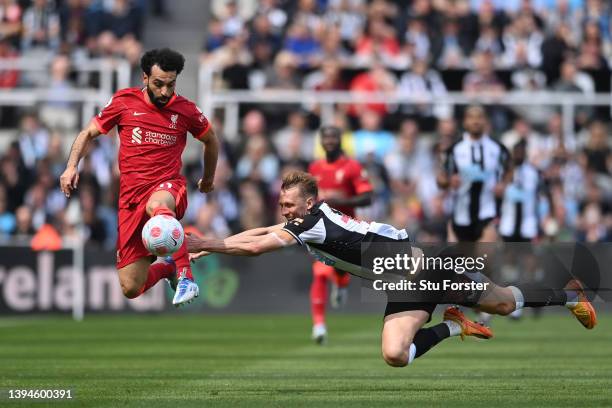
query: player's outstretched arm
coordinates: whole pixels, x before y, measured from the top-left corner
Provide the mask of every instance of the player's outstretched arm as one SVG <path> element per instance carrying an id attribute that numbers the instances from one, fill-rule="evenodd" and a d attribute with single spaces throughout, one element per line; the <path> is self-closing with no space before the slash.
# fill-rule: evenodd
<path id="1" fill-rule="evenodd" d="M 222 253 L 231 255 L 246 256 L 256 256 L 264 253 L 273 251 L 296 243 L 295 239 L 288 232 L 278 229 L 264 235 L 243 235 L 241 236 L 235 235 L 222 240 L 203 237 L 198 237 L 192 234 L 186 234 L 187 248 L 190 253 Z"/>
<path id="2" fill-rule="evenodd" d="M 219 141 L 212 127 L 210 127 L 208 131 L 200 138 L 204 145 L 203 149 L 204 167 L 204 173 L 202 178 L 198 182 L 198 188 L 200 192 L 207 193 L 214 190 L 214 179 L 217 163 L 219 151 Z"/>
<path id="3" fill-rule="evenodd" d="M 60 187 L 63 193 L 68 197 L 70 197 L 71 191 L 77 188 L 79 176 L 78 173 L 78 164 L 91 140 L 92 140 L 101 134 L 93 119 L 88 126 L 80 132 L 73 143 L 65 170 L 60 177 Z"/>

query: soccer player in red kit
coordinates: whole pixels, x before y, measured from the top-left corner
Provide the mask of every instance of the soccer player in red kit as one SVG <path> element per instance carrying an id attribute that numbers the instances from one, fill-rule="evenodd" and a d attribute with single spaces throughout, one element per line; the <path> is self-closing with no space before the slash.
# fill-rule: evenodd
<path id="1" fill-rule="evenodd" d="M 372 197 L 372 188 L 365 171 L 357 161 L 346 156 L 341 147 L 341 129 L 334 126 L 325 126 L 320 129 L 321 144 L 325 153 L 326 157 L 310 164 L 308 172 L 316 178 L 319 190 L 319 198 L 350 217 L 355 217 L 355 207 L 370 205 Z M 332 287 L 331 304 L 336 307 L 346 301 L 347 289 L 350 279 L 350 274 L 318 261 L 314 261 L 313 266 L 313 280 L 310 292 L 310 296 L 313 325 L 312 337 L 319 345 L 327 340 L 327 331 L 325 321 L 325 313 L 327 293 L 327 281 L 332 280 Z"/>
<path id="2" fill-rule="evenodd" d="M 218 155 L 218 141 L 208 120 L 194 103 L 175 93 L 176 81 L 184 66 L 184 56 L 170 49 L 155 49 L 144 54 L 141 60 L 144 88 L 128 88 L 117 91 L 104 108 L 77 137 L 72 146 L 66 169 L 60 178 L 61 189 L 68 198 L 77 187 L 79 178 L 78 164 L 90 142 L 99 135 L 108 133 L 117 125 L 120 142 L 119 152 L 120 186 L 118 209 L 117 269 L 122 290 L 125 296 L 131 299 L 139 296 L 163 278 L 167 279 L 175 290 L 173 304 L 177 306 L 190 302 L 199 295 L 199 289 L 193 280 L 185 243 L 172 257 L 167 257 L 153 264 L 154 258 L 145 248 L 141 239 L 142 228 L 149 218 L 156 215 L 168 215 L 181 220 L 187 207 L 186 179 L 180 173 L 182 165 L 181 156 L 185 147 L 188 132 L 203 143 L 204 169 L 203 176 L 198 182 L 198 190 L 204 194 L 213 190 L 213 181 Z"/>

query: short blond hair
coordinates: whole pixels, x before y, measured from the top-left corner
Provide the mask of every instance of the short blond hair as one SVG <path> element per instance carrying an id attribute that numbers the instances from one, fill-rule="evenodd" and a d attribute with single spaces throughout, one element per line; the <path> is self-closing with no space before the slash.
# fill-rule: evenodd
<path id="1" fill-rule="evenodd" d="M 288 173 L 283 177 L 282 181 L 281 190 L 287 190 L 294 187 L 299 187 L 302 195 L 306 198 L 311 197 L 311 196 L 316 198 L 318 194 L 317 180 L 311 175 L 305 172 L 299 171 L 293 171 Z"/>

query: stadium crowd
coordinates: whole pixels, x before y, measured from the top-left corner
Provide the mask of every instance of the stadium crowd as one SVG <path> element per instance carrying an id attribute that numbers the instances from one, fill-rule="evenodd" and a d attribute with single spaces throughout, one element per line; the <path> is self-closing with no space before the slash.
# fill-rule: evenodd
<path id="1" fill-rule="evenodd" d="M 609 92 L 612 57 L 612 6 L 604 0 L 372 0 L 307 0 L 211 1 L 213 15 L 203 47 L 202 62 L 218 69 L 217 88 L 265 90 L 282 89 L 388 91 L 400 90 L 413 95 L 459 91 L 476 96 L 483 93 L 502 99 L 508 91 Z M 420 241 L 444 240 L 451 196 L 437 188 L 435 178 L 447 149 L 461 134 L 462 107 L 445 104 L 406 104 L 370 103 L 337 105 L 333 122 L 344 130 L 343 149 L 363 163 L 375 188 L 374 204 L 357 212 L 360 217 L 385 221 L 408 229 Z M 526 143 L 529 161 L 541 172 L 542 186 L 539 206 L 541 236 L 546 239 L 597 242 L 612 239 L 612 168 L 610 110 L 584 106 L 577 109 L 572 131 L 565 130 L 561 114 L 554 106 L 508 108 L 500 104 L 487 107 L 491 133 L 510 150 L 519 141 Z M 184 222 L 205 233 L 221 236 L 244 229 L 271 224 L 279 219 L 275 204 L 281 174 L 290 169 L 305 169 L 310 161 L 323 156 L 315 130 L 321 125 L 319 105 L 242 105 L 239 135 L 223 135 L 223 116 L 216 113 L 212 119 L 223 144 L 213 193 L 203 197 L 194 186 L 201 172 L 201 162 L 185 162 L 185 173 L 193 188 Z M 117 174 L 116 143 L 112 137 L 99 137 L 82 165 L 77 200 L 66 201 L 57 182 L 66 162 L 59 132 L 35 111 L 22 113 L 16 138 L 0 156 L 0 237 L 13 241 L 24 240 L 47 222 L 67 237 L 83 226 L 89 243 L 114 248 L 116 234 Z M 55 55 L 58 86 L 76 86 L 67 75 L 69 63 L 80 56 L 122 55 L 134 65 L 140 56 L 144 1 L 35 0 L 30 2 L 4 0 L 0 2 L 0 53 L 6 57 L 42 51 Z M 0 86 L 19 86 L 19 73 L 0 72 Z"/>

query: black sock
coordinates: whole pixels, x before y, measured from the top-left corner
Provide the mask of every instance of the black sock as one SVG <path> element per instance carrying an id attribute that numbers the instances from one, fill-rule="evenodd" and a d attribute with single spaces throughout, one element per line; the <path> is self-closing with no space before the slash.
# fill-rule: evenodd
<path id="1" fill-rule="evenodd" d="M 515 285 L 523 294 L 524 302 L 524 307 L 542 307 L 556 305 L 565 305 L 567 301 L 567 296 L 565 290 L 561 289 L 555 289 L 531 283 L 528 283 Z"/>
<path id="2" fill-rule="evenodd" d="M 450 328 L 444 323 L 440 323 L 436 325 L 428 328 L 421 328 L 414 336 L 413 343 L 416 349 L 415 358 L 417 358 L 424 354 L 444 339 L 450 337 Z"/>

